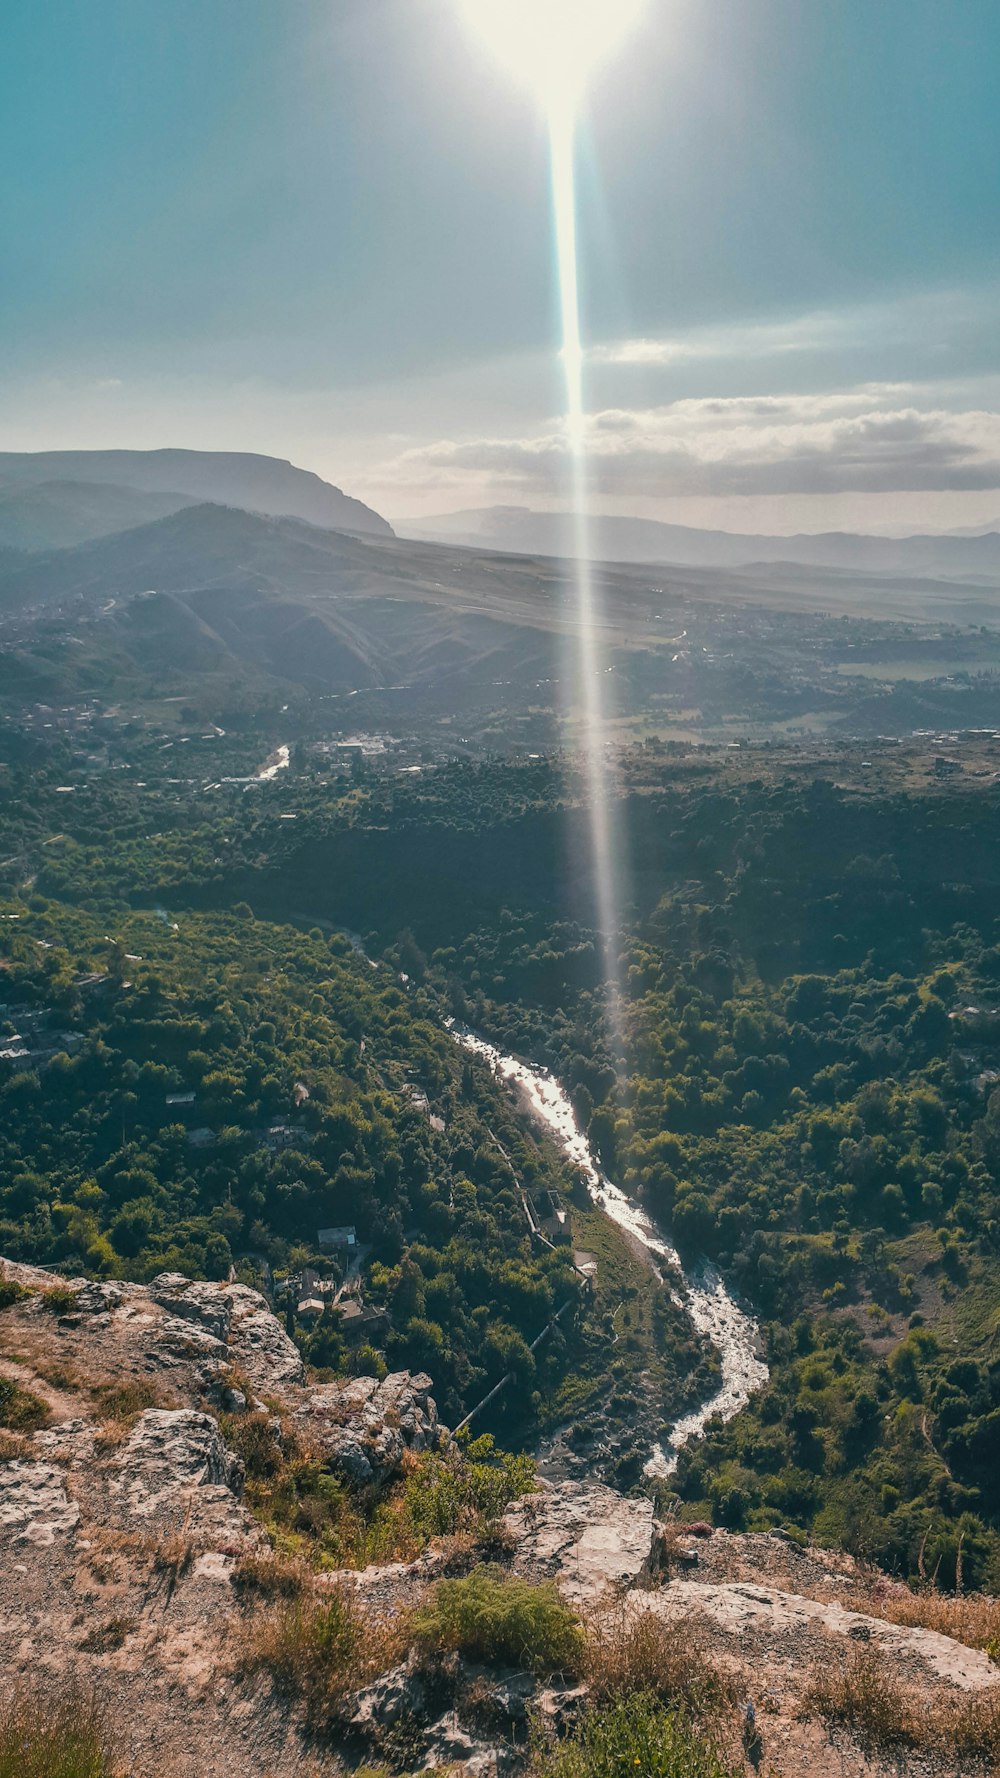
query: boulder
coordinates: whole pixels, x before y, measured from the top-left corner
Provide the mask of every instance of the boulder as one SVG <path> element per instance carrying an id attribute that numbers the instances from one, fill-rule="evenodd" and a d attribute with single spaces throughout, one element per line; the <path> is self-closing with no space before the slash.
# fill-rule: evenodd
<path id="1" fill-rule="evenodd" d="M 511 1505 L 501 1523 L 515 1550 L 515 1567 L 530 1578 L 554 1578 L 563 1594 L 576 1605 L 594 1603 L 610 1591 L 622 1592 L 647 1580 L 659 1567 L 662 1544 L 661 1532 L 649 1500 L 624 1497 L 605 1485 L 569 1481 L 545 1487 Z"/>
<path id="2" fill-rule="evenodd" d="M 120 1519 L 148 1525 L 157 1535 L 183 1528 L 191 1532 L 210 1524 L 214 1532 L 227 1527 L 236 1535 L 245 1529 L 245 1515 L 235 1510 L 242 1494 L 244 1476 L 243 1463 L 226 1448 L 214 1418 L 192 1409 L 148 1410 L 141 1415 L 117 1456 L 109 1491 Z"/>

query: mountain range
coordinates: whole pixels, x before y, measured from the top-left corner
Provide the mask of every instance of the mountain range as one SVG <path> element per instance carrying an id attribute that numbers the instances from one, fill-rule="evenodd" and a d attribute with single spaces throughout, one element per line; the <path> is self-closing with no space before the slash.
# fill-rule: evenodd
<path id="1" fill-rule="evenodd" d="M 546 685 L 565 668 L 565 643 L 578 627 L 573 572 L 561 559 L 409 541 L 385 534 L 324 529 L 300 519 L 201 503 L 71 548 L 26 554 L 0 549 L 0 693 L 40 702 L 81 693 L 155 695 L 220 681 L 341 694 L 366 688 L 429 688 L 446 706 L 456 686 Z M 669 663 L 687 626 L 753 628 L 758 620 L 737 613 L 758 610 L 928 623 L 995 625 L 998 611 L 997 584 L 859 573 L 780 563 L 749 568 L 669 567 L 657 573 L 661 585 L 651 586 L 649 568 L 619 563 L 600 570 L 605 642 L 617 657 Z"/>
<path id="2" fill-rule="evenodd" d="M 786 536 L 747 534 L 694 528 L 634 517 L 594 516 L 590 524 L 591 556 L 603 561 L 744 569 L 762 564 L 791 563 L 823 569 L 893 575 L 915 575 L 1000 582 L 1000 533 L 927 535 L 892 538 L 840 532 Z M 455 512 L 403 523 L 396 528 L 411 539 L 530 554 L 560 555 L 573 553 L 571 520 L 567 513 L 537 511 L 521 506 L 496 506 Z"/>

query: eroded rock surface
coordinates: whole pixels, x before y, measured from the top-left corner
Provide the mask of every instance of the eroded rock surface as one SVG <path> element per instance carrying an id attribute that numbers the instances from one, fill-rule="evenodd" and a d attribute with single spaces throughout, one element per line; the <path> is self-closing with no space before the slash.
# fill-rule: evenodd
<path id="1" fill-rule="evenodd" d="M 658 1566 L 662 1540 L 650 1500 L 624 1497 L 605 1485 L 568 1482 L 546 1487 L 516 1503 L 503 1518 L 503 1529 L 511 1538 L 519 1571 L 532 1578 L 554 1578 L 567 1598 L 576 1604 L 594 1603 L 609 1592 L 621 1592 L 647 1580 Z"/>
<path id="2" fill-rule="evenodd" d="M 420 1452 L 437 1448 L 447 1435 L 438 1420 L 436 1405 L 431 1395 L 432 1381 L 426 1374 L 394 1373 L 382 1380 L 371 1377 L 360 1377 L 309 1388 L 296 1411 L 296 1419 L 332 1465 L 340 1469 L 349 1480 L 360 1485 L 383 1481 L 399 1468 L 405 1451 Z"/>

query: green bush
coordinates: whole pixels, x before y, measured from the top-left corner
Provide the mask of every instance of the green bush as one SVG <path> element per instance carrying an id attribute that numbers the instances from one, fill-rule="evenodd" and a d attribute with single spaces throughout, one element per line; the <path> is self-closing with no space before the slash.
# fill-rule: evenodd
<path id="1" fill-rule="evenodd" d="M 13 1280 L 0 1279 L 0 1311 L 10 1307 L 22 1300 L 30 1294 L 27 1289 Z"/>
<path id="2" fill-rule="evenodd" d="M 0 1426 L 7 1430 L 26 1434 L 32 1432 L 44 1424 L 48 1418 L 48 1410 L 44 1402 L 11 1379 L 0 1375 Z"/>
<path id="3" fill-rule="evenodd" d="M 553 1583 L 534 1584 L 507 1575 L 494 1566 L 484 1565 L 463 1579 L 440 1581 L 427 1604 L 415 1614 L 413 1629 L 416 1642 L 439 1652 L 456 1651 L 471 1659 L 495 1665 L 525 1667 L 538 1674 L 577 1673 L 584 1657 L 584 1635 L 577 1617 L 561 1597 Z"/>
<path id="4" fill-rule="evenodd" d="M 452 1455 L 423 1462 L 405 1484 L 405 1510 L 415 1536 L 420 1542 L 465 1531 L 490 1531 L 512 1501 L 535 1489 L 535 1469 L 529 1457 L 498 1451 L 491 1436 L 486 1435 L 469 1443 L 458 1461 Z"/>
<path id="5" fill-rule="evenodd" d="M 735 1778 L 735 1769 L 725 1764 L 714 1746 L 682 1712 L 668 1708 L 654 1694 L 642 1693 L 586 1713 L 572 1737 L 555 1749 L 539 1749 L 534 1762 L 535 1778 Z"/>
<path id="6" fill-rule="evenodd" d="M 61 1284 L 44 1290 L 41 1294 L 41 1302 L 46 1309 L 57 1315 L 72 1313 L 76 1309 L 77 1301 L 77 1296 L 75 1291 L 67 1285 Z"/>

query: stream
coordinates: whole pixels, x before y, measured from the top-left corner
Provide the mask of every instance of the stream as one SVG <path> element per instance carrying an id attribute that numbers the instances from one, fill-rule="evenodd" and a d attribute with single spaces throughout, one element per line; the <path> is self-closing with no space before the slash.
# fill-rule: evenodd
<path id="1" fill-rule="evenodd" d="M 722 1378 L 719 1388 L 697 1408 L 674 1423 L 669 1439 L 654 1451 L 646 1466 L 646 1474 L 665 1477 L 675 1469 L 680 1448 L 701 1435 L 712 1418 L 732 1419 L 767 1381 L 768 1369 L 760 1356 L 757 1323 L 734 1301 L 718 1271 L 706 1260 L 684 1269 L 676 1250 L 645 1212 L 603 1173 L 578 1122 L 568 1095 L 548 1071 L 512 1057 L 456 1021 L 448 1021 L 448 1030 L 463 1047 L 486 1060 L 497 1074 L 520 1089 L 532 1116 L 554 1138 L 562 1153 L 584 1176 L 592 1198 L 622 1230 L 645 1250 L 658 1276 L 661 1261 L 681 1274 L 685 1288 L 681 1299 L 696 1330 L 710 1341 L 720 1359 Z"/>

